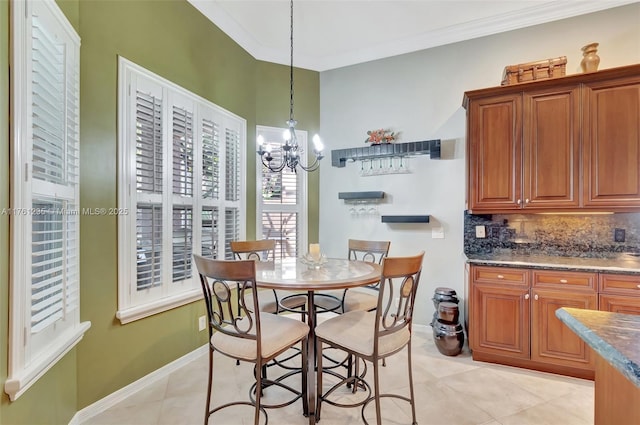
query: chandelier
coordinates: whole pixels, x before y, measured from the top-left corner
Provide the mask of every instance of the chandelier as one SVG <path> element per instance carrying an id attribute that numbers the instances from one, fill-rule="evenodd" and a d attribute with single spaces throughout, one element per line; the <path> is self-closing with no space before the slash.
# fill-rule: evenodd
<path id="1" fill-rule="evenodd" d="M 304 152 L 299 145 L 296 134 L 295 129 L 297 122 L 294 118 L 294 93 L 293 60 L 293 0 L 291 0 L 290 5 L 290 112 L 289 119 L 286 123 L 288 128 L 284 132 L 283 136 L 285 143 L 281 146 L 282 152 L 280 163 L 276 164 L 272 155 L 272 146 L 265 142 L 261 134 L 257 137 L 258 148 L 257 153 L 260 157 L 263 164 L 270 172 L 281 172 L 284 168 L 288 168 L 293 172 L 297 172 L 297 168 L 307 171 L 314 171 L 319 168 L 319 162 L 323 157 L 323 152 L 324 147 L 320 138 L 317 134 L 313 136 L 313 140 L 315 158 L 312 163 L 305 166 L 301 160 L 301 156 Z"/>

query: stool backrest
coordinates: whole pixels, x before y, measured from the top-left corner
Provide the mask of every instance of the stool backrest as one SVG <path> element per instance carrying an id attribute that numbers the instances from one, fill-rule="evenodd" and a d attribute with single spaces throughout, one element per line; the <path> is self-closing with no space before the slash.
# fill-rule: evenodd
<path id="1" fill-rule="evenodd" d="M 209 326 L 209 336 L 212 337 L 213 330 L 241 338 L 258 340 L 258 354 L 260 350 L 260 315 L 257 305 L 255 274 L 255 260 L 216 260 L 194 255 L 194 259 L 199 275 L 207 311 Z M 251 314 L 244 302 L 246 292 L 251 292 L 254 305 L 250 307 L 256 312 Z M 234 291 L 237 284 L 240 289 L 239 305 L 232 297 L 232 287 Z"/>
<path id="2" fill-rule="evenodd" d="M 407 327 L 411 330 L 416 295 L 421 273 L 424 251 L 415 256 L 405 257 L 388 257 L 383 260 L 381 277 L 379 287 L 378 305 L 376 311 L 377 337 L 388 335 L 399 331 Z M 376 337 L 375 344 L 377 350 L 378 339 Z"/>
<path id="3" fill-rule="evenodd" d="M 382 263 L 383 259 L 387 257 L 390 247 L 390 241 L 375 241 L 363 240 L 349 239 L 348 244 L 348 260 L 357 260 L 380 264 Z M 374 289 L 378 289 L 378 283 L 366 286 L 369 288 Z"/>
<path id="4" fill-rule="evenodd" d="M 265 239 L 263 240 L 239 241 L 230 241 L 230 247 L 235 259 L 248 259 L 262 261 L 273 261 L 275 257 L 275 252 L 276 240 Z"/>

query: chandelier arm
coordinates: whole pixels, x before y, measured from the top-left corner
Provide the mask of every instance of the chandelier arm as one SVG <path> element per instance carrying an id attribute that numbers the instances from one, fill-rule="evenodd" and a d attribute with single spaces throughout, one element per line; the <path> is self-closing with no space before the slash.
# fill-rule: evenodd
<path id="1" fill-rule="evenodd" d="M 285 167 L 287 163 L 283 161 L 279 166 L 275 167 L 271 166 L 271 162 L 266 162 L 264 156 L 261 156 L 261 161 L 264 167 L 266 167 L 270 172 L 275 173 L 281 172 Z"/>
<path id="2" fill-rule="evenodd" d="M 300 162 L 298 162 L 298 166 L 305 171 L 312 172 L 310 171 L 314 171 L 318 169 L 320 164 L 318 156 L 316 156 L 312 164 L 305 166 Z"/>

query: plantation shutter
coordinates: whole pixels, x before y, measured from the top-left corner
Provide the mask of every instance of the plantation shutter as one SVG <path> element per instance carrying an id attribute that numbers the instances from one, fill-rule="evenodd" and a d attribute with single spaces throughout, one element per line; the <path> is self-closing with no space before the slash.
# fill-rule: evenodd
<path id="1" fill-rule="evenodd" d="M 9 150 L 11 166 L 10 195 L 11 257 L 8 320 L 7 371 L 4 389 L 11 401 L 15 401 L 79 342 L 90 327 L 90 322 L 80 322 L 79 257 L 79 84 L 80 38 L 54 0 L 23 0 L 10 2 L 11 23 L 9 30 L 12 95 L 10 99 L 11 118 Z"/>
<path id="2" fill-rule="evenodd" d="M 211 120 L 207 119 L 202 119 L 202 160 L 203 164 L 202 169 L 202 198 L 206 200 L 219 200 L 220 171 L 219 167 L 220 143 L 219 126 Z"/>
<path id="3" fill-rule="evenodd" d="M 42 332 L 79 308 L 78 206 L 79 160 L 79 76 L 78 51 L 68 47 L 68 41 L 50 21 L 48 17 L 34 9 L 32 21 L 32 71 L 31 75 L 32 103 L 31 127 L 32 131 L 31 158 L 32 181 L 31 222 L 31 333 L 35 335 Z"/>
<path id="4" fill-rule="evenodd" d="M 172 209 L 172 278 L 172 282 L 181 282 L 192 278 L 193 237 L 194 169 L 194 128 L 193 124 L 194 116 L 193 105 L 175 95 L 173 102 L 184 101 L 184 105 L 173 104 L 172 109 L 172 184 L 173 188 Z"/>
<path id="5" fill-rule="evenodd" d="M 135 254 L 136 262 L 136 289 L 139 291 L 161 286 L 163 277 L 163 210 L 162 206 L 164 157 L 163 140 L 163 100 L 161 91 L 140 84 L 135 93 L 135 159 L 137 203 L 136 208 L 136 250 Z"/>
<path id="6" fill-rule="evenodd" d="M 154 286 L 160 286 L 162 283 L 162 243 L 163 239 L 162 224 L 162 209 L 161 205 L 151 205 L 139 204 L 136 213 L 136 239 L 137 243 L 136 262 L 136 268 L 137 272 L 136 279 L 137 284 L 136 289 L 141 290 L 150 288 Z"/>
<path id="7" fill-rule="evenodd" d="M 219 216 L 220 210 L 216 205 L 219 203 L 220 195 L 220 125 L 210 118 L 202 118 L 201 124 L 202 165 L 201 180 L 202 189 L 201 232 L 201 255 L 208 258 L 219 259 L 218 247 L 220 246 L 219 239 L 220 235 L 218 224 L 220 220 Z"/>
<path id="8" fill-rule="evenodd" d="M 119 151 L 123 153 L 119 160 L 118 208 L 135 210 L 136 215 L 119 215 L 118 283 L 119 288 L 117 317 L 124 323 L 191 302 L 202 296 L 193 261 L 193 254 L 225 259 L 229 241 L 239 239 L 244 233 L 243 190 L 245 124 L 244 120 L 123 58 L 119 58 L 119 129 Z"/>
<path id="9" fill-rule="evenodd" d="M 231 128 L 226 128 L 225 131 L 225 198 L 228 204 L 238 203 L 240 199 L 241 166 L 240 143 L 240 137 L 239 132 Z M 225 211 L 225 259 L 233 259 L 233 255 L 230 248 L 230 241 L 240 240 L 240 211 L 238 207 L 228 207 Z"/>

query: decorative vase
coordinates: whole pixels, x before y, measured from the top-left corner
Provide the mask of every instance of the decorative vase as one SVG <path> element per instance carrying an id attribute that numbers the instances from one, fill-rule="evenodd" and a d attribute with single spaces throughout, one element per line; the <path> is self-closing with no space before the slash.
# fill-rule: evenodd
<path id="1" fill-rule="evenodd" d="M 597 54 L 597 48 L 600 43 L 591 43 L 581 48 L 583 52 L 583 58 L 581 62 L 581 67 L 584 73 L 593 72 L 597 71 L 598 66 L 600 62 L 600 58 Z"/>

